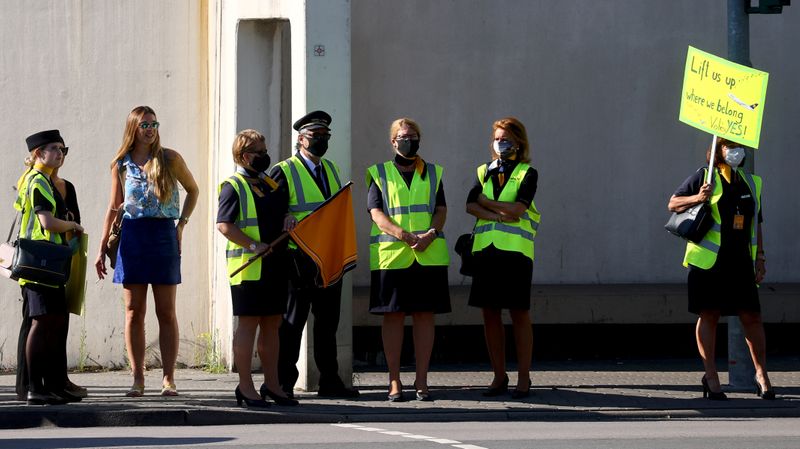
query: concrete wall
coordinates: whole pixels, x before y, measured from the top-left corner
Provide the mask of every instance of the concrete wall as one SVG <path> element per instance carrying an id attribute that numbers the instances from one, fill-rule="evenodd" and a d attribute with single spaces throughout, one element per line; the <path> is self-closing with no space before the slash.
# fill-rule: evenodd
<path id="1" fill-rule="evenodd" d="M 71 150 L 60 173 L 76 186 L 84 226 L 91 240 L 85 316 L 72 318 L 68 346 L 70 364 L 74 366 L 82 359 L 88 365 L 126 366 L 122 289 L 108 279 L 98 282 L 93 270 L 104 214 L 109 198 L 109 165 L 120 144 L 125 120 L 133 106 L 148 104 L 158 112 L 162 144 L 180 151 L 201 187 L 208 187 L 207 161 L 205 75 L 206 52 L 200 2 L 164 2 L 156 0 L 109 2 L 101 0 L 4 1 L 0 21 L 0 101 L 5 115 L 0 124 L 0 144 L 4 163 L 0 165 L 2 217 L 7 224 L 11 220 L 14 194 L 10 189 L 24 169 L 23 161 L 27 153 L 24 137 L 42 129 L 59 128 Z M 193 364 L 199 334 L 208 331 L 208 205 L 201 200 L 184 234 L 182 271 L 183 283 L 178 289 L 177 308 L 181 331 L 180 362 Z M 14 282 L 0 280 L 0 316 L 4 316 L 0 334 L 0 367 L 14 366 L 21 308 L 19 288 Z M 158 357 L 157 326 L 151 298 L 147 320 L 148 361 Z"/>
<path id="2" fill-rule="evenodd" d="M 420 0 L 354 0 L 352 4 L 353 102 L 353 177 L 358 181 L 355 198 L 361 261 L 353 279 L 356 285 L 369 285 L 367 237 L 370 233 L 362 177 L 367 166 L 392 157 L 387 128 L 392 120 L 405 115 L 416 119 L 422 127 L 421 156 L 445 166 L 444 182 L 449 208 L 446 232 L 451 250 L 457 236 L 471 229 L 474 220 L 464 212 L 465 197 L 475 178 L 475 167 L 489 159 L 491 123 L 509 114 L 520 118 L 528 128 L 534 166 L 539 170 L 539 187 L 535 201 L 543 216 L 536 244 L 534 284 L 685 283 L 685 272 L 681 264 L 684 245 L 662 229 L 668 217 L 666 202 L 675 188 L 701 164 L 712 136 L 678 122 L 682 76 L 688 44 L 723 57 L 727 56 L 726 1 L 660 1 Z M 800 164 L 800 154 L 792 148 L 798 140 L 800 62 L 791 56 L 800 45 L 800 7 L 791 6 L 780 15 L 751 16 L 751 58 L 755 66 L 770 73 L 761 144 L 756 161 L 756 172 L 764 177 L 764 230 L 769 282 L 798 282 L 800 275 L 796 268 L 800 246 L 796 234 L 800 196 L 795 194 L 792 169 Z M 451 252 L 450 284 L 470 282 L 457 273 L 457 256 Z"/>

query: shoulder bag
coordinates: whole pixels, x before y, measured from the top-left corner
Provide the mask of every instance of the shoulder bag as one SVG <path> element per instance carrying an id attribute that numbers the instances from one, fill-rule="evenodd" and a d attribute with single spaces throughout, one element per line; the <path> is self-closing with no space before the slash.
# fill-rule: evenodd
<path id="1" fill-rule="evenodd" d="M 121 164 L 118 170 L 120 180 L 120 184 L 123 194 L 123 201 L 116 209 L 112 209 L 115 214 L 107 240 L 106 248 L 104 250 L 104 254 L 109 260 L 109 264 L 112 269 L 114 269 L 117 261 L 117 257 L 121 236 L 121 225 L 124 209 L 123 210 L 124 202 L 124 165 Z"/>
<path id="2" fill-rule="evenodd" d="M 713 219 L 711 211 L 711 207 L 708 202 L 702 202 L 691 207 L 682 212 L 674 212 L 664 226 L 666 230 L 672 234 L 692 242 L 696 243 L 700 242 L 713 225 Z"/>

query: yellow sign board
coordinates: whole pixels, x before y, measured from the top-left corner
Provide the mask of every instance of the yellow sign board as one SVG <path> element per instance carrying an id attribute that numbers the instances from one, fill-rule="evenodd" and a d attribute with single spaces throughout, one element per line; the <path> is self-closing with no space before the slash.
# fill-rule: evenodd
<path id="1" fill-rule="evenodd" d="M 754 148 L 758 148 L 768 79 L 768 73 L 737 64 L 689 46 L 685 69 L 679 120 L 689 125 L 726 139 Z"/>
<path id="2" fill-rule="evenodd" d="M 88 255 L 88 235 L 83 233 L 73 238 L 78 240 L 76 243 L 77 249 L 72 258 L 70 274 L 65 291 L 68 312 L 78 315 L 82 314 L 84 306 L 86 286 L 86 271 Z"/>

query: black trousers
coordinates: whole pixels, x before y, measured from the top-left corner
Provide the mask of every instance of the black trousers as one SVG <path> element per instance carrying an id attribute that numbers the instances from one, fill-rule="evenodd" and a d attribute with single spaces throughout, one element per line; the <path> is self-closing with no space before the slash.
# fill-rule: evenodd
<path id="1" fill-rule="evenodd" d="M 310 311 L 314 317 L 313 336 L 314 360 L 320 373 L 319 387 L 338 386 L 343 383 L 338 375 L 336 332 L 339 324 L 342 286 L 341 281 L 326 288 L 292 288 L 289 295 L 287 311 L 279 331 L 280 343 L 280 351 L 278 365 L 279 382 L 285 391 L 292 391 L 299 375 L 296 365 L 299 358 L 302 333 Z"/>
<path id="2" fill-rule="evenodd" d="M 18 338 L 17 357 L 16 386 L 16 391 L 17 397 L 21 400 L 25 400 L 27 395 L 29 382 L 26 355 L 26 345 L 32 322 L 28 312 L 28 300 L 23 296 L 22 311 L 22 321 Z"/>

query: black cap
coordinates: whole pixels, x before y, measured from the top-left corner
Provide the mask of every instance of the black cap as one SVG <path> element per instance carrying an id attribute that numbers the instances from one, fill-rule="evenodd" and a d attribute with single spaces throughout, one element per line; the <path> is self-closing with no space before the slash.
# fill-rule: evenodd
<path id="1" fill-rule="evenodd" d="M 309 113 L 297 120 L 293 125 L 293 129 L 299 132 L 305 129 L 314 129 L 323 127 L 330 130 L 329 126 L 332 120 L 330 115 L 323 111 L 318 110 Z"/>
<path id="2" fill-rule="evenodd" d="M 59 130 L 48 130 L 46 131 L 42 131 L 31 135 L 26 138 L 26 142 L 29 152 L 35 149 L 53 142 L 60 142 L 63 146 L 64 141 L 60 134 Z"/>

